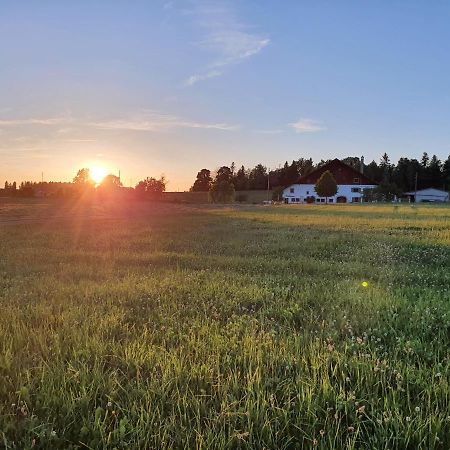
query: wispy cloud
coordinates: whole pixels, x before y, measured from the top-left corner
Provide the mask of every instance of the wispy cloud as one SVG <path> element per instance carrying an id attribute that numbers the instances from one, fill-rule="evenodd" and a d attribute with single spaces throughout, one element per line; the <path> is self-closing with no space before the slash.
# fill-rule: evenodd
<path id="1" fill-rule="evenodd" d="M 0 119 L 0 127 L 13 127 L 31 125 L 42 125 L 49 126 L 65 124 L 69 122 L 69 118 L 58 117 L 53 118 L 37 118 L 15 119 Z"/>
<path id="2" fill-rule="evenodd" d="M 196 24 L 204 30 L 205 36 L 197 45 L 215 55 L 211 62 L 204 68 L 187 79 L 184 84 L 190 86 L 200 81 L 220 76 L 226 67 L 243 61 L 261 52 L 271 42 L 268 37 L 248 31 L 248 27 L 242 24 L 236 17 L 233 10 L 228 6 L 221 2 L 209 1 L 194 1 L 191 15 L 195 18 Z"/>
<path id="3" fill-rule="evenodd" d="M 0 120 L 0 127 L 9 128 L 29 126 L 58 126 L 70 124 L 70 128 L 63 128 L 55 131 L 56 134 L 64 135 L 80 128 L 92 128 L 108 130 L 147 131 L 162 132 L 177 128 L 185 128 L 228 131 L 237 130 L 239 126 L 221 122 L 215 123 L 194 121 L 170 115 L 149 111 L 143 111 L 137 114 L 125 117 L 121 117 L 112 119 L 90 120 L 86 120 L 73 118 L 40 118 L 8 119 Z M 93 141 L 92 139 L 72 139 L 71 142 L 82 142 Z"/>
<path id="4" fill-rule="evenodd" d="M 293 128 L 296 133 L 313 133 L 325 130 L 326 128 L 319 122 L 315 120 L 309 119 L 300 119 L 296 122 L 287 124 L 292 128 Z"/>
<path id="5" fill-rule="evenodd" d="M 236 125 L 232 125 L 225 123 L 217 123 L 199 122 L 187 120 L 174 116 L 155 113 L 151 113 L 124 119 L 98 121 L 89 123 L 90 126 L 101 129 L 140 131 L 155 131 L 153 132 L 165 131 L 176 128 L 208 129 L 212 130 L 231 131 L 240 128 Z"/>
<path id="6" fill-rule="evenodd" d="M 210 71 L 202 74 L 198 74 L 190 76 L 184 83 L 186 86 L 190 86 L 200 81 L 206 80 L 212 78 L 222 75 L 222 72 L 218 70 L 212 70 Z"/>

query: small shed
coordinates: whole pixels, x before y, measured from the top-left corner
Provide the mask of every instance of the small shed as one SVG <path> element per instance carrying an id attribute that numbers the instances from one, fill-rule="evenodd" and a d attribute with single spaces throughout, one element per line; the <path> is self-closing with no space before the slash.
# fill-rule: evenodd
<path id="1" fill-rule="evenodd" d="M 449 202 L 449 193 L 445 191 L 433 188 L 429 188 L 410 192 L 406 192 L 404 195 L 409 196 L 410 200 L 417 203 L 424 202 Z"/>

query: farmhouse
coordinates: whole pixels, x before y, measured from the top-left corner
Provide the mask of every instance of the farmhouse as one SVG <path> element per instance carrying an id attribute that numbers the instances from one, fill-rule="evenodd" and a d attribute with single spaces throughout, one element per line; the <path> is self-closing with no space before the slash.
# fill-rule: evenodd
<path id="1" fill-rule="evenodd" d="M 283 196 L 285 203 L 325 203 L 326 199 L 322 197 L 318 197 L 315 191 L 315 184 L 323 173 L 327 170 L 331 172 L 335 179 L 338 186 L 337 195 L 328 198 L 328 203 L 358 203 L 363 201 L 363 189 L 374 189 L 378 185 L 363 174 L 363 168 L 364 160 L 362 157 L 361 168 L 360 172 L 337 159 L 331 161 L 318 168 L 310 173 L 299 178 L 297 182 L 285 188 L 283 192 Z"/>
<path id="2" fill-rule="evenodd" d="M 448 192 L 433 188 L 429 188 L 411 192 L 406 192 L 404 195 L 409 197 L 410 200 L 417 203 L 424 202 L 449 202 L 449 194 Z"/>

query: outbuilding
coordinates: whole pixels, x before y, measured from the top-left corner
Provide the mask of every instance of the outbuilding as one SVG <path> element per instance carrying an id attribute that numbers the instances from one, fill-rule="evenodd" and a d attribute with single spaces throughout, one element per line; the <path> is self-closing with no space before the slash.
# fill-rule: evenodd
<path id="1" fill-rule="evenodd" d="M 407 192 L 403 195 L 409 197 L 410 201 L 418 203 L 423 202 L 449 202 L 449 193 L 445 191 L 433 188 L 429 188 L 410 192 Z"/>

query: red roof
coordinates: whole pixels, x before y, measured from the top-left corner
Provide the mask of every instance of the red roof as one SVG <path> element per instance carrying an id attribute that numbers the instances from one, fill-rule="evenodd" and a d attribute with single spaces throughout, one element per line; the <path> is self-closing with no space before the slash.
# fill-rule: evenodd
<path id="1" fill-rule="evenodd" d="M 327 170 L 331 172 L 338 185 L 350 185 L 354 184 L 365 185 L 376 185 L 378 184 L 352 167 L 344 163 L 338 159 L 334 159 L 306 175 L 300 177 L 296 184 L 315 184 L 323 173 Z"/>

